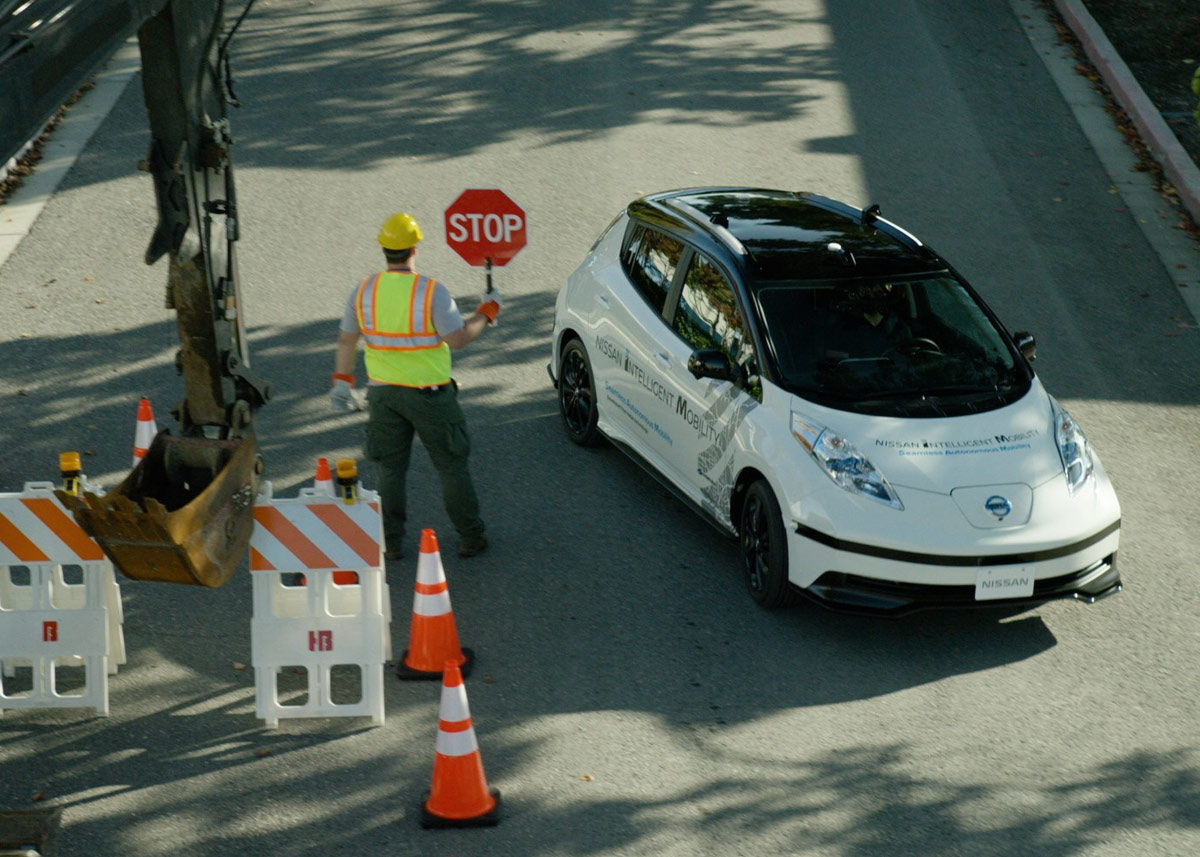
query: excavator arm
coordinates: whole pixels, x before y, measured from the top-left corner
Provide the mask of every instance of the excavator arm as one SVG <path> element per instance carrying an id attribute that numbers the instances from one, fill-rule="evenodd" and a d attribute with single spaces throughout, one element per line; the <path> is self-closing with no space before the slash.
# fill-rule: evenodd
<path id="1" fill-rule="evenodd" d="M 224 0 L 0 0 L 0 101 L 4 117 L 0 162 L 8 159 L 127 37 L 136 31 L 142 60 L 142 82 L 151 135 L 150 153 L 143 165 L 153 177 L 159 219 L 145 256 L 147 264 L 168 257 L 166 304 L 176 312 L 180 346 L 175 363 L 184 380 L 185 397 L 173 410 L 179 433 L 159 432 L 146 456 L 114 490 L 104 495 L 58 495 L 126 576 L 137 579 L 215 586 L 225 583 L 245 555 L 253 524 L 252 509 L 262 468 L 254 432 L 254 412 L 269 399 L 269 386 L 251 372 L 242 318 L 236 251 L 238 224 L 227 107 L 233 101 L 228 76 L 228 42 L 237 26 L 226 28 Z"/>

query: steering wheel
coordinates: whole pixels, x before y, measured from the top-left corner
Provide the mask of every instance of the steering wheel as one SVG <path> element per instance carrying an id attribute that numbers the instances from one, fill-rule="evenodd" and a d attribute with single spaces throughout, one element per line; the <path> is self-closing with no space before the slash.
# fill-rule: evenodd
<path id="1" fill-rule="evenodd" d="M 889 350 L 889 353 L 899 353 L 912 354 L 924 352 L 930 353 L 941 354 L 942 352 L 939 345 L 931 339 L 924 337 L 912 337 L 901 342 Z"/>

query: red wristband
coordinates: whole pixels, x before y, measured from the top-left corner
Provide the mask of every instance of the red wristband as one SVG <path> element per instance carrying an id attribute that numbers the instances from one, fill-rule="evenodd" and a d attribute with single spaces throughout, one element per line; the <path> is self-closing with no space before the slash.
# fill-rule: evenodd
<path id="1" fill-rule="evenodd" d="M 476 312 L 483 315 L 491 322 L 495 321 L 500 308 L 496 301 L 487 301 L 479 305 Z"/>
<path id="2" fill-rule="evenodd" d="M 335 381 L 341 380 L 346 382 L 353 386 L 355 382 L 355 378 L 354 375 L 350 374 L 332 373 L 332 380 Z"/>

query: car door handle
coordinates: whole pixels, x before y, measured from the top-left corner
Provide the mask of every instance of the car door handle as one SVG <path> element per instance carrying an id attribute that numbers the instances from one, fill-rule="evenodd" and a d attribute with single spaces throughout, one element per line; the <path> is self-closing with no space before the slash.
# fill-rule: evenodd
<path id="1" fill-rule="evenodd" d="M 654 356 L 656 360 L 662 367 L 666 368 L 670 366 L 670 359 L 668 354 L 661 352 L 655 352 Z"/>
<path id="2" fill-rule="evenodd" d="M 610 305 L 608 299 L 604 296 L 600 294 L 595 294 L 595 301 L 603 308 L 607 310 Z"/>

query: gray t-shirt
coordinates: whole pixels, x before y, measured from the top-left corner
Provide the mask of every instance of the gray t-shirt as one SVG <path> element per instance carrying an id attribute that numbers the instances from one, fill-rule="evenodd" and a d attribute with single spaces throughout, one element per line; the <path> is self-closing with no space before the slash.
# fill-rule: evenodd
<path id="1" fill-rule="evenodd" d="M 436 281 L 432 304 L 432 315 L 435 329 L 439 336 L 443 337 L 461 328 L 464 323 L 455 301 L 443 284 Z M 361 282 L 351 290 L 346 301 L 339 331 L 346 333 L 360 332 L 356 309 L 356 299 Z"/>

